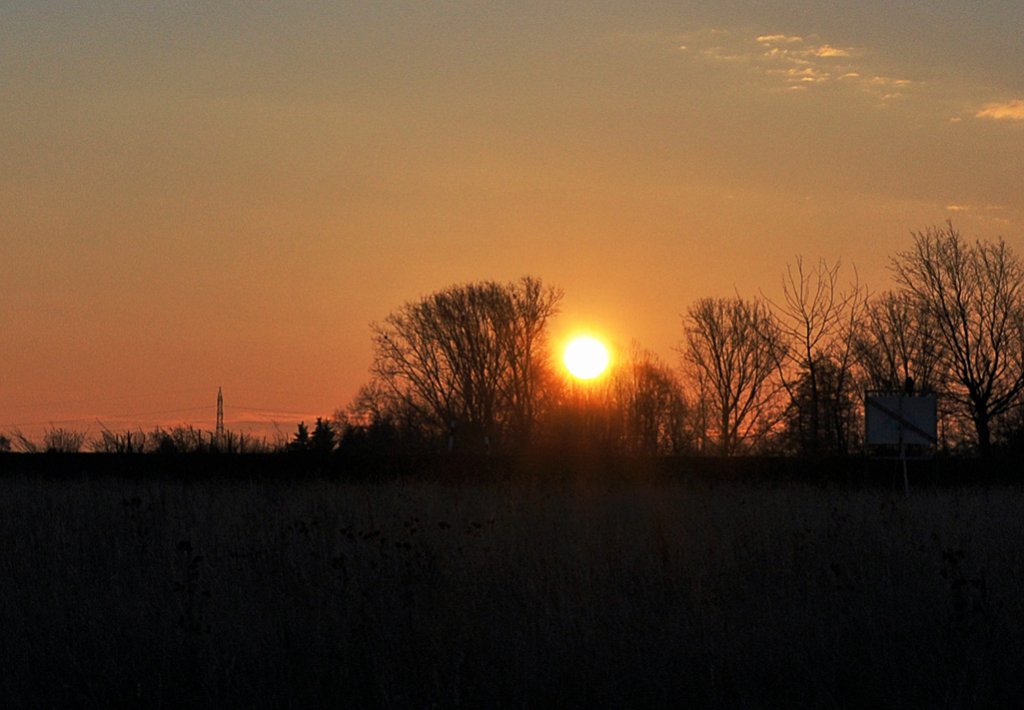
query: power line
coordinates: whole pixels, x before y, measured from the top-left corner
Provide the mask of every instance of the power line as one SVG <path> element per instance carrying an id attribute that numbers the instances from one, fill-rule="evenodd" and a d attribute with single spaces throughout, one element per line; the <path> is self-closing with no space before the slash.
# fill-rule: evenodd
<path id="1" fill-rule="evenodd" d="M 274 414 L 278 414 L 294 416 L 311 416 L 310 411 L 299 412 L 295 411 L 283 410 L 275 408 L 269 408 L 253 407 L 245 405 L 225 405 L 225 409 L 236 410 L 241 410 Z"/>
<path id="2" fill-rule="evenodd" d="M 103 420 L 114 420 L 137 419 L 173 414 L 208 411 L 208 405 L 193 406 L 112 414 L 91 414 L 78 417 L 69 417 L 58 419 L 48 418 L 25 422 L 12 422 L 0 423 L 0 427 L 7 429 L 14 428 L 62 425 L 78 423 L 90 423 Z M 217 418 L 215 420 L 215 427 L 224 427 L 224 411 L 261 413 L 300 418 L 316 416 L 309 411 L 298 411 L 256 406 L 224 404 L 222 389 L 218 388 Z M 69 400 L 62 404 L 86 403 L 86 400 Z M 42 403 L 36 406 L 58 406 L 63 403 Z M 117 401 L 125 397 L 116 397 L 98 401 Z M 198 390 L 187 390 L 191 393 Z"/>

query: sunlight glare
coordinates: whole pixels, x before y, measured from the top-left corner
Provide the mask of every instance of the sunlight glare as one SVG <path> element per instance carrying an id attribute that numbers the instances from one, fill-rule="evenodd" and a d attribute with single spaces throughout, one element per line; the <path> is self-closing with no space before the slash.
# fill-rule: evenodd
<path id="1" fill-rule="evenodd" d="M 589 380 L 597 377 L 603 373 L 608 366 L 610 359 L 609 352 L 605 345 L 595 338 L 590 336 L 578 336 L 570 341 L 565 350 L 563 356 L 564 363 L 569 372 L 576 378 L 582 380 Z"/>

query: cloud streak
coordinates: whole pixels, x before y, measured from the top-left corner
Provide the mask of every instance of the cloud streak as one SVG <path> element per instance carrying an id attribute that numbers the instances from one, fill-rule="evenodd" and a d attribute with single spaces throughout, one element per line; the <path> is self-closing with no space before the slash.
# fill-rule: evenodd
<path id="1" fill-rule="evenodd" d="M 686 35 L 680 42 L 680 48 L 706 61 L 727 62 L 746 67 L 750 72 L 766 77 L 767 88 L 795 91 L 806 91 L 827 86 L 857 89 L 884 101 L 896 99 L 916 83 L 907 78 L 890 76 L 879 71 L 871 63 L 864 49 L 853 47 L 841 47 L 822 41 L 818 37 L 776 33 L 751 36 L 724 30 L 712 30 Z"/>
<path id="2" fill-rule="evenodd" d="M 757 42 L 765 44 L 801 44 L 804 42 L 804 38 L 800 36 L 779 34 L 773 34 L 769 35 L 761 35 L 756 38 Z"/>
<path id="3" fill-rule="evenodd" d="M 989 103 L 982 107 L 975 115 L 976 118 L 994 120 L 1024 121 L 1024 99 L 1018 99 L 1003 103 Z"/>
<path id="4" fill-rule="evenodd" d="M 942 88 L 943 81 L 928 82 L 897 74 L 883 68 L 880 61 L 866 48 L 833 44 L 816 35 L 747 32 L 725 29 L 704 29 L 675 38 L 681 50 L 697 61 L 711 63 L 745 72 L 762 91 L 792 93 L 823 92 L 857 94 L 873 99 L 882 105 L 913 98 L 939 100 L 938 110 L 956 112 L 948 119 L 952 123 L 961 123 L 965 118 L 1002 122 L 1024 122 L 1024 98 L 985 103 L 970 99 L 971 91 L 952 83 Z M 952 108 L 958 95 L 960 108 Z"/>

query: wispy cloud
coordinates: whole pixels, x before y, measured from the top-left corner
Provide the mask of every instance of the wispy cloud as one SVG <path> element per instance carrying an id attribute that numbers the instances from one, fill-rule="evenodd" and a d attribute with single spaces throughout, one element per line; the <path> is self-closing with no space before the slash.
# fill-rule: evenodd
<path id="1" fill-rule="evenodd" d="M 993 225 L 1008 225 L 1013 223 L 1012 214 L 1006 205 L 988 203 L 984 204 L 960 203 L 947 203 L 944 207 L 946 211 L 959 217 L 969 218 Z"/>
<path id="2" fill-rule="evenodd" d="M 983 120 L 1008 124 L 1024 124 L 1024 97 L 986 103 L 977 86 L 967 86 L 933 76 L 927 80 L 902 73 L 882 57 L 865 47 L 843 45 L 814 34 L 767 32 L 733 29 L 706 29 L 672 37 L 691 61 L 712 64 L 734 72 L 744 87 L 771 93 L 813 95 L 860 96 L 873 102 L 875 106 L 890 106 L 897 103 L 926 102 L 937 116 L 944 114 L 950 124 L 959 124 L 973 120 Z"/>
<path id="3" fill-rule="evenodd" d="M 995 120 L 1001 120 L 1024 121 L 1024 99 L 1018 99 L 1003 103 L 989 103 L 982 107 L 975 115 L 976 118 Z"/>
<path id="4" fill-rule="evenodd" d="M 686 35 L 679 44 L 698 57 L 719 62 L 730 62 L 747 67 L 749 71 L 760 74 L 768 79 L 768 88 L 804 91 L 831 85 L 858 89 L 883 100 L 896 99 L 916 83 L 907 78 L 890 76 L 879 71 L 872 63 L 865 49 L 836 46 L 816 36 L 774 33 L 751 36 L 723 30 L 713 30 Z"/>
<path id="5" fill-rule="evenodd" d="M 769 35 L 761 35 L 756 38 L 756 42 L 767 44 L 801 44 L 804 42 L 804 38 L 800 36 L 779 34 L 773 34 Z"/>
<path id="6" fill-rule="evenodd" d="M 833 47 L 830 45 L 825 44 L 820 46 L 813 50 L 815 55 L 822 58 L 829 57 L 846 57 L 850 56 L 849 50 Z"/>

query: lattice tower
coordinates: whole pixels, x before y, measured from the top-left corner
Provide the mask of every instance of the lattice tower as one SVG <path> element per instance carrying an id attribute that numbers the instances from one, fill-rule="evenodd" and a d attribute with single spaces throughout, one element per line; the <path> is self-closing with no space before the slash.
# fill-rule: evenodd
<path id="1" fill-rule="evenodd" d="M 223 402 L 223 397 L 222 390 L 219 386 L 217 397 L 217 407 L 216 418 L 215 437 L 217 442 L 221 442 L 224 437 L 224 425 Z"/>

